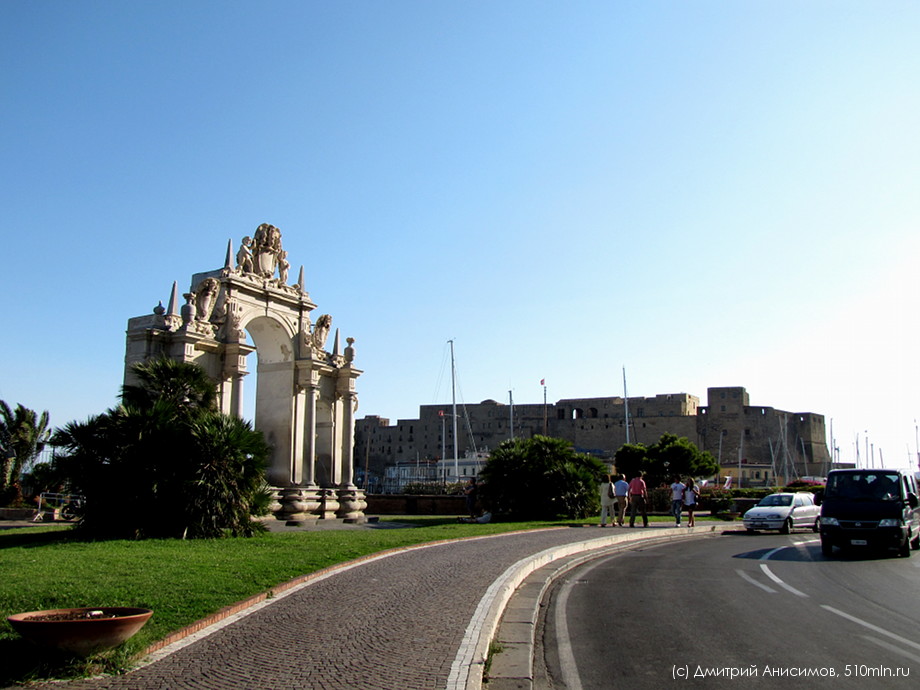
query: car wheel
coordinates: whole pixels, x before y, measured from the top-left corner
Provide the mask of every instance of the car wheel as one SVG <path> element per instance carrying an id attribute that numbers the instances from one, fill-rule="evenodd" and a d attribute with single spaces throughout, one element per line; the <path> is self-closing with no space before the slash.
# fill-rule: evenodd
<path id="1" fill-rule="evenodd" d="M 822 554 L 826 557 L 831 557 L 833 554 L 833 546 L 831 542 L 826 539 L 821 539 L 821 548 Z"/>
<path id="2" fill-rule="evenodd" d="M 920 531 L 915 538 L 910 541 L 910 547 L 914 550 L 920 550 Z"/>
<path id="3" fill-rule="evenodd" d="M 783 524 L 779 531 L 782 534 L 790 534 L 792 527 L 792 521 L 789 517 Z"/>
<path id="4" fill-rule="evenodd" d="M 816 519 L 812 527 L 812 531 L 815 533 L 818 533 L 820 529 L 820 519 Z"/>
<path id="5" fill-rule="evenodd" d="M 905 539 L 899 548 L 898 553 L 899 556 L 907 558 L 911 556 L 911 550 L 910 541 L 907 537 Z"/>

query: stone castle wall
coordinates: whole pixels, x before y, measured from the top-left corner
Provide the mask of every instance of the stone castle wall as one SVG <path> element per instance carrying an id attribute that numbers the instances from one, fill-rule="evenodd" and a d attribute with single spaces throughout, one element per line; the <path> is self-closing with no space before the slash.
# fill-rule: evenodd
<path id="1" fill-rule="evenodd" d="M 742 387 L 708 388 L 708 406 L 701 406 L 698 397 L 684 393 L 629 398 L 629 442 L 653 445 L 665 432 L 685 437 L 720 460 L 721 465 L 762 464 L 776 468 L 777 473 L 796 476 L 825 474 L 830 465 L 823 414 L 797 413 L 750 405 L 748 393 Z M 576 449 L 609 460 L 626 441 L 625 403 L 621 396 L 563 399 L 545 406 L 541 404 L 514 405 L 514 437 L 529 437 L 544 433 L 570 441 Z M 450 404 L 420 406 L 418 419 L 399 420 L 392 426 L 388 419 L 370 415 L 356 422 L 355 456 L 359 469 L 367 469 L 371 476 L 382 476 L 387 464 L 453 457 L 453 435 Z M 461 458 L 474 451 L 489 451 L 511 437 L 511 406 L 488 400 L 478 404 L 458 406 L 458 448 Z"/>

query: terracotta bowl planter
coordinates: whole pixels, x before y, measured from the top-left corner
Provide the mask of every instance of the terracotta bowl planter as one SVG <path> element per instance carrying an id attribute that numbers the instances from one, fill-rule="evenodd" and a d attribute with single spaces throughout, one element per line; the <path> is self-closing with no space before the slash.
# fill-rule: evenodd
<path id="1" fill-rule="evenodd" d="M 12 627 L 24 638 L 37 645 L 55 648 L 63 652 L 79 656 L 86 656 L 118 646 L 139 631 L 152 615 L 151 609 L 123 607 L 103 607 L 44 610 L 15 614 L 7 618 Z"/>

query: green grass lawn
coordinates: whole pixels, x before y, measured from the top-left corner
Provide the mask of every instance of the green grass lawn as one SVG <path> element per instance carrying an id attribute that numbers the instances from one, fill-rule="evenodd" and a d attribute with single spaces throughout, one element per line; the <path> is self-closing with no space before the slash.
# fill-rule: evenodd
<path id="1" fill-rule="evenodd" d="M 328 530 L 262 534 L 252 538 L 231 538 L 219 540 L 139 540 L 85 541 L 68 529 L 53 525 L 0 531 L 0 654 L 0 684 L 6 685 L 31 678 L 61 677 L 100 669 L 119 670 L 147 646 L 214 612 L 304 574 L 380 551 L 433 541 L 494 534 L 524 529 L 592 524 L 598 520 L 518 523 L 458 524 L 454 517 L 398 517 L 393 520 L 414 525 L 411 529 Z M 128 606 L 154 609 L 150 622 L 122 647 L 83 663 L 52 658 L 20 639 L 5 620 L 7 615 L 27 611 L 57 608 Z"/>

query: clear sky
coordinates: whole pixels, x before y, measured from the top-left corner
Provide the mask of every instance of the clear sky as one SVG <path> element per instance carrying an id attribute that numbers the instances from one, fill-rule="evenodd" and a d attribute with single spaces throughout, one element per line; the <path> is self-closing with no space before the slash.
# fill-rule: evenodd
<path id="1" fill-rule="evenodd" d="M 55 426 L 113 406 L 122 382 L 126 321 L 166 302 L 174 279 L 186 291 L 192 274 L 222 267 L 227 246 L 266 222 L 280 227 L 294 277 L 302 263 L 310 296 L 344 336 L 356 337 L 360 415 L 415 418 L 420 404 L 450 402 L 446 342 L 455 339 L 460 400 L 535 403 L 559 398 L 622 395 L 625 366 L 630 396 L 685 392 L 705 400 L 708 386 L 745 386 L 752 404 L 825 415 L 845 461 L 869 440 L 878 464 L 904 466 L 915 455 L 920 411 L 918 229 L 920 222 L 920 3 L 892 1 L 634 1 L 205 1 L 5 0 L 0 4 L 0 200 L 3 244 L 0 399 L 50 412 Z"/>

